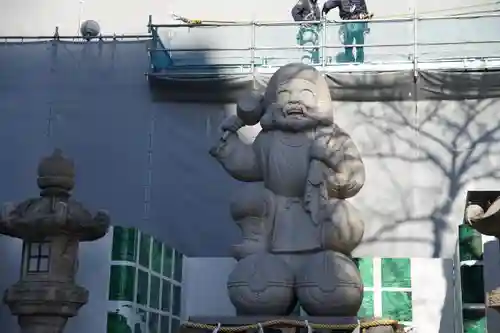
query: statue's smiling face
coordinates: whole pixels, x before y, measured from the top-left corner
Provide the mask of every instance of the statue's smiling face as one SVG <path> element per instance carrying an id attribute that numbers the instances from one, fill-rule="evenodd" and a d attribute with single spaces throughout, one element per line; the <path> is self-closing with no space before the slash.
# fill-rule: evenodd
<path id="1" fill-rule="evenodd" d="M 276 102 L 279 106 L 285 118 L 298 119 L 308 118 L 308 115 L 317 108 L 316 85 L 306 80 L 300 79 L 292 79 L 281 84 L 278 89 Z"/>

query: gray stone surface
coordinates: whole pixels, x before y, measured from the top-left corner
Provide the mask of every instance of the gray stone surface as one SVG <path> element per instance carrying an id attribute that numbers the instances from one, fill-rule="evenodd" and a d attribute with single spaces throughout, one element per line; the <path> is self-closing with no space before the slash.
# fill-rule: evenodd
<path id="1" fill-rule="evenodd" d="M 362 302 L 362 286 L 359 272 L 349 256 L 363 237 L 364 225 L 357 211 L 346 199 L 355 196 L 364 185 L 365 168 L 357 148 L 349 135 L 334 123 L 330 92 L 323 76 L 312 67 L 301 64 L 290 64 L 280 68 L 272 77 L 264 93 L 249 92 L 239 103 L 237 114 L 226 118 L 221 125 L 224 134 L 210 152 L 233 178 L 247 183 L 254 182 L 257 186 L 247 185 L 234 197 L 230 207 L 233 219 L 242 230 L 243 241 L 234 247 L 234 257 L 240 260 L 228 280 L 229 295 L 238 312 L 243 314 L 276 315 L 289 314 L 295 305 L 294 294 L 309 315 L 332 316 L 338 315 L 355 316 Z M 238 136 L 237 131 L 248 123 L 254 124 L 259 113 L 262 130 L 251 145 L 246 144 Z"/>
<path id="2" fill-rule="evenodd" d="M 12 314 L 17 316 L 22 333 L 61 333 L 69 318 L 77 315 L 79 308 L 88 301 L 88 291 L 75 283 L 75 277 L 78 267 L 78 247 L 80 241 L 91 241 L 103 237 L 109 228 L 110 220 L 106 212 L 100 211 L 93 217 L 81 204 L 71 198 L 71 191 L 74 186 L 74 166 L 72 161 L 63 157 L 61 150 L 55 150 L 51 156 L 43 159 L 39 164 L 37 182 L 40 189 L 40 197 L 26 200 L 17 205 L 5 204 L 0 221 L 0 233 L 23 240 L 25 249 L 30 249 L 30 243 L 48 243 L 48 262 L 47 269 L 28 270 L 31 265 L 27 254 L 23 259 L 21 279 L 7 290 L 4 295 L 4 301 L 10 308 Z"/>

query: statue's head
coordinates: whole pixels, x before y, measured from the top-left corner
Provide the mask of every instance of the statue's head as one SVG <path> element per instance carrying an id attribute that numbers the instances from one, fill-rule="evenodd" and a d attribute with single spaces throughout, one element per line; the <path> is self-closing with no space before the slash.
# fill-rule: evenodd
<path id="1" fill-rule="evenodd" d="M 293 63 L 284 66 L 277 70 L 271 78 L 267 87 L 264 98 L 264 114 L 261 120 L 261 127 L 266 130 L 278 129 L 288 131 L 301 131 L 310 129 L 321 126 L 328 126 L 333 124 L 333 113 L 330 92 L 326 81 L 322 74 L 313 67 L 299 63 Z"/>

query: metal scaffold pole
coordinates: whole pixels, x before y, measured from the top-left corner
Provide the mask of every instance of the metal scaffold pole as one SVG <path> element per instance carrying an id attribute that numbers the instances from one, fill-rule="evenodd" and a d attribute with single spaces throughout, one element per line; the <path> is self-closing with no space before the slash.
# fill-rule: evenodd
<path id="1" fill-rule="evenodd" d="M 322 52 L 321 65 L 323 69 L 324 69 L 327 63 L 326 59 L 327 47 L 326 49 L 327 41 L 327 22 L 326 17 L 324 17 L 322 23 L 322 27 L 323 31 L 322 32 Z"/>
<path id="2" fill-rule="evenodd" d="M 256 25 L 252 20 L 251 27 L 251 71 L 253 76 L 255 77 L 255 62 L 256 42 Z"/>
<path id="3" fill-rule="evenodd" d="M 418 77 L 418 46 L 418 7 L 417 0 L 413 0 L 413 58 L 414 70 L 413 68 L 414 80 L 416 84 Z"/>

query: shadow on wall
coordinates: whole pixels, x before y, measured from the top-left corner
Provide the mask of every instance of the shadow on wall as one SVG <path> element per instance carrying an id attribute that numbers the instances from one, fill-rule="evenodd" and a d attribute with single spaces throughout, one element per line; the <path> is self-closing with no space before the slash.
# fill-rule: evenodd
<path id="1" fill-rule="evenodd" d="M 235 111 L 222 105 L 165 102 L 158 103 L 151 99 L 151 93 L 144 75 L 148 68 L 147 41 L 124 42 L 119 40 L 111 42 L 74 43 L 70 42 L 10 43 L 0 45 L 0 64 L 7 64 L 0 72 L 0 148 L 13 153 L 0 158 L 3 174 L 9 175 L 2 180 L 1 201 L 18 201 L 38 193 L 36 186 L 36 169 L 39 158 L 49 153 L 56 147 L 61 148 L 66 155 L 74 159 L 76 166 L 75 198 L 92 210 L 103 208 L 109 210 L 114 224 L 126 227 L 137 227 L 146 233 L 154 235 L 187 255 L 223 256 L 229 254 L 229 245 L 238 240 L 238 230 L 229 217 L 229 196 L 235 185 L 209 156 L 208 151 L 218 132 L 218 126 L 226 114 Z M 180 90 L 187 95 L 197 92 L 194 88 L 184 87 Z M 201 52 L 198 58 L 202 63 L 205 56 Z"/>
<path id="2" fill-rule="evenodd" d="M 357 112 L 365 121 L 364 126 L 377 137 L 384 137 L 383 141 L 390 144 L 384 149 L 373 149 L 374 153 L 364 153 L 365 158 L 373 158 L 383 161 L 402 161 L 410 164 L 415 168 L 406 176 L 413 179 L 417 193 L 400 193 L 399 199 L 405 214 L 380 228 L 374 236 L 364 240 L 365 243 L 380 241 L 385 235 L 404 223 L 431 223 L 433 231 L 433 239 L 412 238 L 406 241 L 431 243 L 433 250 L 432 257 L 438 258 L 443 255 L 443 241 L 445 232 L 450 232 L 448 219 L 452 216 L 456 204 L 464 208 L 466 190 L 480 181 L 500 181 L 500 170 L 494 161 L 500 159 L 500 124 L 494 120 L 499 100 L 495 99 L 467 100 L 455 102 L 445 101 L 418 101 L 409 108 L 398 102 L 385 102 L 384 115 L 376 114 L 376 110 L 367 108 L 358 108 Z M 392 171 L 386 175 L 394 187 L 404 189 Z M 423 199 L 426 193 L 439 200 L 432 202 L 415 202 L 414 199 Z M 457 227 L 462 221 L 453 221 Z M 405 238 L 393 241 L 405 242 Z"/>
<path id="3" fill-rule="evenodd" d="M 380 242 L 399 243 L 417 243 L 431 245 L 433 258 L 447 256 L 448 240 L 452 234 L 455 243 L 458 227 L 462 222 L 466 193 L 470 187 L 498 185 L 500 178 L 499 162 L 500 158 L 500 124 L 496 121 L 499 99 L 478 99 L 457 101 L 419 101 L 415 103 L 395 102 L 385 102 L 381 108 L 356 107 L 358 126 L 364 126 L 370 137 L 381 139 L 372 142 L 372 147 L 364 147 L 364 157 L 369 160 L 376 159 L 382 166 L 383 176 L 397 192 L 397 197 L 392 197 L 400 208 L 398 216 L 391 216 L 391 212 L 384 207 L 376 208 L 371 212 L 379 216 L 387 216 L 388 223 L 382 224 L 374 234 L 363 240 L 365 244 Z M 444 323 L 448 306 L 454 304 L 453 286 L 448 285 L 441 318 L 441 331 L 446 331 L 451 323 Z M 406 224 L 412 224 L 423 231 L 410 236 L 406 233 L 404 237 L 393 237 L 395 230 Z M 397 165 L 406 165 L 408 169 L 397 169 Z M 384 146 L 377 146 L 377 142 L 383 142 Z M 450 269 L 443 266 L 443 272 Z M 449 285 L 451 280 L 444 277 Z M 443 265 L 448 266 L 443 259 Z"/>
<path id="4" fill-rule="evenodd" d="M 183 42 L 180 51 L 163 52 L 163 57 L 169 57 L 171 61 L 168 66 L 158 66 L 159 62 L 166 63 L 160 59 L 160 51 L 152 52 L 157 56 L 151 59 L 152 65 L 148 76 L 153 102 L 225 103 L 236 99 L 240 91 L 252 87 L 253 83 L 250 60 L 238 55 L 225 55 L 228 51 L 209 50 L 214 47 L 206 41 L 196 41 L 191 43 Z"/>

